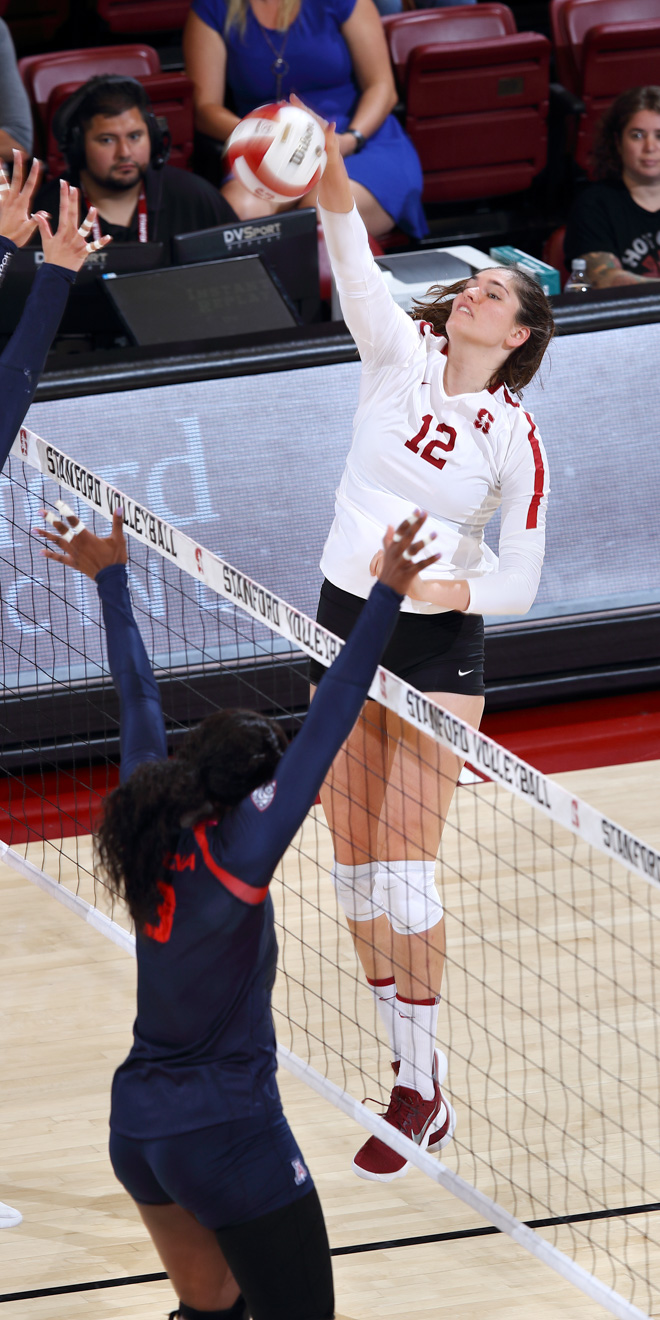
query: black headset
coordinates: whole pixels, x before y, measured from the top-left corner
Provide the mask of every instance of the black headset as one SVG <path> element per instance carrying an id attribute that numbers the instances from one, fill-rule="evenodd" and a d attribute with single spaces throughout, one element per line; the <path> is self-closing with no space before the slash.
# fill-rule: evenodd
<path id="1" fill-rule="evenodd" d="M 163 129 L 157 120 L 145 89 L 137 79 L 119 74 L 95 75 L 59 106 L 52 120 L 52 131 L 73 175 L 77 176 L 85 166 L 84 130 L 80 118 L 80 111 L 87 99 L 96 91 L 121 86 L 134 91 L 136 105 L 143 117 L 148 130 L 151 147 L 150 165 L 155 169 L 163 168 L 169 156 L 171 139 L 167 128 Z"/>

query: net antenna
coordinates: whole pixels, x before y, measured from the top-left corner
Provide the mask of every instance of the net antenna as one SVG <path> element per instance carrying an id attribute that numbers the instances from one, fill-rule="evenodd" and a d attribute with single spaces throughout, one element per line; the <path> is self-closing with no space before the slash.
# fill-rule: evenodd
<path id="1" fill-rule="evenodd" d="M 390 1061 L 330 883 L 332 848 L 322 809 L 314 808 L 281 863 L 273 886 L 281 965 L 274 999 L 281 1064 L 503 1233 L 509 1236 L 617 1317 L 660 1317 L 660 1204 L 656 1201 L 660 1163 L 658 943 L 660 936 L 660 856 L 656 850 L 381 667 L 369 696 L 419 734 L 419 758 L 431 739 L 469 762 L 476 782 L 457 791 L 443 836 L 438 864 L 439 888 L 451 923 L 440 1033 L 449 1041 L 449 1087 L 459 1125 L 443 1162 L 420 1150 L 362 1103 L 364 1095 L 391 1086 Z M 38 509 L 64 491 L 105 521 L 120 504 L 131 543 L 129 574 L 135 609 L 162 691 L 171 740 L 219 704 L 254 704 L 280 717 L 292 732 L 305 711 L 303 655 L 331 663 L 342 643 L 296 609 L 24 427 L 13 448 L 4 489 L 8 527 L 0 548 L 0 573 L 6 581 L 2 652 L 9 713 L 6 769 L 0 812 L 1 859 L 57 898 L 129 952 L 135 947 L 125 912 L 102 912 L 103 887 L 94 879 L 90 836 L 97 807 L 117 777 L 118 743 L 95 590 L 40 558 L 35 565 L 29 533 Z M 46 692 L 71 711 L 72 735 L 35 727 L 34 711 Z"/>

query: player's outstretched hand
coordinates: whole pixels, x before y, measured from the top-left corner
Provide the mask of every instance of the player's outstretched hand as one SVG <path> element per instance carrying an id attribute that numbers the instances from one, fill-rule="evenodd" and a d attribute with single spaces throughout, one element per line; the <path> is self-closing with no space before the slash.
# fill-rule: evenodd
<path id="1" fill-rule="evenodd" d="M 111 242 L 111 236 L 104 236 L 92 242 L 87 241 L 96 217 L 96 208 L 92 207 L 82 223 L 78 227 L 78 189 L 69 185 L 65 180 L 60 179 L 60 199 L 58 227 L 55 234 L 52 233 L 48 217 L 41 212 L 34 216 L 40 232 L 46 262 L 77 272 L 90 254 L 103 248 Z"/>
<path id="2" fill-rule="evenodd" d="M 108 537 L 100 537 L 88 530 L 67 505 L 62 501 L 56 501 L 62 518 L 43 510 L 43 514 L 54 530 L 36 528 L 35 534 L 57 546 L 57 551 L 50 546 L 41 551 L 43 556 L 77 570 L 93 580 L 102 569 L 114 564 L 124 564 L 127 560 L 127 547 L 123 530 L 123 510 L 116 508 L 113 515 L 112 530 Z"/>
<path id="3" fill-rule="evenodd" d="M 35 157 L 24 182 L 24 162 L 20 151 L 13 149 L 13 174 L 10 182 L 4 167 L 0 165 L 0 235 L 12 241 L 20 248 L 30 241 L 37 227 L 37 218 L 32 215 L 32 200 L 39 181 L 41 164 Z"/>
<path id="4" fill-rule="evenodd" d="M 336 126 L 334 122 L 329 122 L 314 111 L 293 92 L 289 98 L 290 103 L 300 109 L 304 110 L 323 130 L 325 138 L 325 146 L 328 164 L 336 163 L 342 155 L 340 139 L 336 132 Z"/>
<path id="5" fill-rule="evenodd" d="M 419 561 L 415 560 L 415 556 L 431 541 L 435 539 L 436 534 L 432 532 L 429 537 L 419 536 L 427 516 L 425 512 L 415 510 L 414 514 L 400 524 L 396 531 L 389 525 L 383 541 L 384 549 L 376 555 L 372 561 L 371 570 L 373 575 L 402 595 L 410 594 L 411 584 L 420 572 L 439 560 L 440 554 L 432 554 Z"/>

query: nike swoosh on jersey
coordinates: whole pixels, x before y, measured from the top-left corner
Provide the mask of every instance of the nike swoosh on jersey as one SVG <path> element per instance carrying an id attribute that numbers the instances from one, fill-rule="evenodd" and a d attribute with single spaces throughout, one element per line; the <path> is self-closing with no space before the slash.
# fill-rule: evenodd
<path id="1" fill-rule="evenodd" d="M 458 675 L 461 676 L 465 676 L 475 671 L 471 669 L 467 671 L 461 671 L 459 668 Z"/>

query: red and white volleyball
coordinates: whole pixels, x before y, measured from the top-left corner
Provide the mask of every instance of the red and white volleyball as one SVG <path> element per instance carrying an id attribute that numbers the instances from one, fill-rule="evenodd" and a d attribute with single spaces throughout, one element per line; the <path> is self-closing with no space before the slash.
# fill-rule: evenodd
<path id="1" fill-rule="evenodd" d="M 325 141 L 322 128 L 306 111 L 286 103 L 256 107 L 237 125 L 227 142 L 226 153 L 231 171 L 251 193 L 265 201 L 280 203 L 293 202 L 309 191 L 320 179 L 326 164 Z"/>

